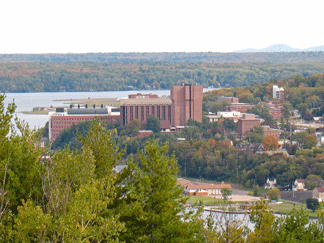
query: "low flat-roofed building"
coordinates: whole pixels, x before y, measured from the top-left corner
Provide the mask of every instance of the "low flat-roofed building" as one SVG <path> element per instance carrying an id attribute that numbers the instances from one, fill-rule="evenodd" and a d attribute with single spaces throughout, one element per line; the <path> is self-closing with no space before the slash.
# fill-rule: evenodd
<path id="1" fill-rule="evenodd" d="M 235 111 L 243 113 L 247 111 L 247 109 L 254 107 L 255 106 L 247 103 L 233 103 L 230 105 L 225 107 L 226 111 Z"/>
<path id="2" fill-rule="evenodd" d="M 49 112 L 49 139 L 52 140 L 56 139 L 63 129 L 67 128 L 82 121 L 87 121 L 95 119 L 93 118 L 97 118 L 100 120 L 107 122 L 113 122 L 117 121 L 120 117 L 120 111 L 115 107 L 109 106 L 91 107 L 93 108 L 81 107 L 79 104 L 76 109 L 72 104 L 69 108 L 56 108 L 56 112 Z"/>
<path id="3" fill-rule="evenodd" d="M 120 103 L 121 125 L 127 125 L 132 121 L 136 119 L 142 122 L 142 124 L 146 124 L 147 119 L 150 115 L 154 115 L 156 117 L 160 120 L 161 129 L 170 129 L 171 125 L 171 107 L 172 103 L 171 99 L 167 98 L 143 98 L 139 99 L 120 99 Z"/>
<path id="4" fill-rule="evenodd" d="M 242 118 L 243 114 L 239 112 L 235 111 L 220 111 L 216 113 L 218 114 L 211 113 L 207 115 L 208 121 L 211 122 L 215 122 L 222 118 L 226 118 L 235 121 L 233 122 L 238 122 L 238 119 Z"/>
<path id="5" fill-rule="evenodd" d="M 239 99 L 236 97 L 231 97 L 221 96 L 219 97 L 218 97 L 217 101 L 227 101 L 231 103 L 239 103 Z"/>

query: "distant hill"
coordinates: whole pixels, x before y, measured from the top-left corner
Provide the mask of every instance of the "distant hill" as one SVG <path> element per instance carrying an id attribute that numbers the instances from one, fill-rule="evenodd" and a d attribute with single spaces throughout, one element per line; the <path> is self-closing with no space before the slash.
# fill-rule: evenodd
<path id="1" fill-rule="evenodd" d="M 249 51 L 241 52 L 224 53 L 206 52 L 182 52 L 146 53 L 91 53 L 69 54 L 0 54 L 0 63 L 25 62 L 54 63 L 142 63 L 146 62 L 169 63 L 218 63 L 222 64 L 229 63 L 287 63 L 324 62 L 324 46 L 320 47 L 308 48 L 306 52 L 298 52 L 288 51 L 288 46 L 281 45 L 263 52 L 256 52 L 251 49 Z"/>
<path id="2" fill-rule="evenodd" d="M 235 51 L 235 53 L 241 53 L 266 52 L 323 52 L 324 50 L 324 46 L 312 47 L 304 49 L 299 49 L 293 48 L 287 45 L 283 44 L 277 44 L 261 49 L 246 49 Z"/>

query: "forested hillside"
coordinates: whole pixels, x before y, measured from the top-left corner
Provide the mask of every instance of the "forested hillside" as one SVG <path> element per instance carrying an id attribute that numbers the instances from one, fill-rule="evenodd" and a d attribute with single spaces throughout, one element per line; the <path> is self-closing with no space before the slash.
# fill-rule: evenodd
<path id="1" fill-rule="evenodd" d="M 263 63 L 228 63 L 224 64 L 212 63 L 170 63 L 162 62 L 120 63 L 54 63 L 20 62 L 18 63 L 0 63 L 0 92 L 44 92 L 67 91 L 100 91 L 137 89 L 169 89 L 170 85 L 177 85 L 184 82 L 191 83 L 197 83 L 206 87 L 212 86 L 217 87 L 232 87 L 245 86 L 254 83 L 262 83 L 271 79 L 281 79 L 288 78 L 293 75 L 300 75 L 303 77 L 319 73 L 324 73 L 324 63 L 295 63 L 285 64 Z"/>
<path id="2" fill-rule="evenodd" d="M 173 63 L 182 62 L 203 63 L 201 62 L 212 63 L 245 63 L 247 62 L 252 63 L 256 62 L 263 63 L 293 63 L 316 62 L 324 62 L 324 52 L 318 51 L 316 52 L 275 52 L 243 53 L 226 53 L 204 52 L 194 52 L 190 53 L 182 52 L 167 53 L 169 52 L 157 53 L 97 53 L 67 54 L 4 54 L 0 55 L 0 62 L 54 62 L 58 63 L 85 62 L 103 62 L 107 63 L 114 62 L 171 62 Z"/>

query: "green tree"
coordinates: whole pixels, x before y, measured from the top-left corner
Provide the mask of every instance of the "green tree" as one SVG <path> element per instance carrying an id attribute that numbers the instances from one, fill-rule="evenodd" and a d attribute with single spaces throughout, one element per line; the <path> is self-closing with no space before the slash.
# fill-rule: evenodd
<path id="1" fill-rule="evenodd" d="M 306 200 L 306 204 L 307 208 L 314 211 L 318 208 L 319 204 L 318 199 L 314 198 L 309 198 L 307 199 Z"/>
<path id="2" fill-rule="evenodd" d="M 312 134 L 309 134 L 305 136 L 303 140 L 303 147 L 306 149 L 311 149 L 316 146 L 317 142 L 317 141 L 316 137 Z"/>
<path id="3" fill-rule="evenodd" d="M 166 154 L 168 150 L 168 145 L 160 146 L 152 142 L 146 145 L 145 152 L 139 152 L 137 160 L 131 159 L 128 164 L 128 168 L 123 172 L 126 184 L 121 190 L 123 196 L 118 206 L 121 221 L 125 223 L 126 231 L 121 235 L 121 239 L 130 242 L 136 241 L 147 242 L 200 242 L 200 230 L 197 221 L 190 221 L 191 215 L 185 212 L 182 205 L 187 201 L 181 194 L 183 189 L 177 185 L 177 177 L 178 167 L 177 162 L 174 157 L 169 158 Z M 138 161 L 140 166 L 135 163 Z"/>
<path id="4" fill-rule="evenodd" d="M 308 190 L 312 190 L 316 187 L 320 186 L 322 180 L 320 179 L 322 178 L 316 175 L 311 174 L 307 176 L 305 181 L 305 185 Z"/>
<path id="5" fill-rule="evenodd" d="M 261 143 L 263 139 L 264 132 L 262 127 L 260 126 L 256 126 L 253 130 L 248 136 L 249 141 L 252 143 Z"/>
<path id="6" fill-rule="evenodd" d="M 150 115 L 147 119 L 147 121 L 145 127 L 146 130 L 150 130 L 154 132 L 152 133 L 156 133 L 160 132 L 161 128 L 160 130 L 160 120 L 156 117 L 154 115 Z"/>
<path id="7" fill-rule="evenodd" d="M 134 120 L 130 122 L 130 123 L 126 125 L 126 127 L 124 131 L 125 134 L 129 136 L 133 136 L 133 137 L 137 135 L 142 126 L 141 120 L 140 122 L 138 119 L 134 119 Z"/>
<path id="8" fill-rule="evenodd" d="M 271 209 L 264 199 L 262 197 L 260 201 L 259 201 L 254 205 L 252 207 L 250 215 L 250 221 L 255 224 L 255 228 L 253 232 L 250 233 L 247 237 L 247 242 L 276 242 L 275 239 L 275 217 Z"/>
<path id="9" fill-rule="evenodd" d="M 224 202 L 224 206 L 229 197 L 232 193 L 232 191 L 230 189 L 226 188 L 222 188 L 221 191 L 222 197 Z"/>
<path id="10" fill-rule="evenodd" d="M 267 197 L 268 196 L 270 200 L 274 200 L 278 201 L 280 194 L 280 193 L 279 189 L 275 188 L 270 189 L 267 193 Z"/>

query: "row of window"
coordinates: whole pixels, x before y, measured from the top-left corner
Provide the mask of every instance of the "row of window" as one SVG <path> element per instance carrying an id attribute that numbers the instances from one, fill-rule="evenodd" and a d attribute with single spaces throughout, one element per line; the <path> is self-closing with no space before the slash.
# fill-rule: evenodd
<path id="1" fill-rule="evenodd" d="M 156 106 L 157 108 L 157 112 L 155 114 L 155 105 L 154 107 L 153 105 L 150 113 L 150 107 L 148 106 L 130 106 L 130 118 L 131 122 L 133 119 L 139 119 L 139 108 L 140 110 L 140 120 L 143 121 L 148 117 L 153 114 L 154 115 L 160 119 L 162 120 L 166 120 L 166 107 L 168 110 L 168 120 L 171 120 L 171 106 L 162 106 L 162 116 L 161 113 L 161 108 L 160 106 Z M 123 114 L 123 118 L 126 119 L 126 115 L 124 110 Z M 146 107 L 146 111 L 144 115 L 144 113 L 145 107 Z M 135 113 L 135 118 L 134 115 L 134 111 Z"/>

